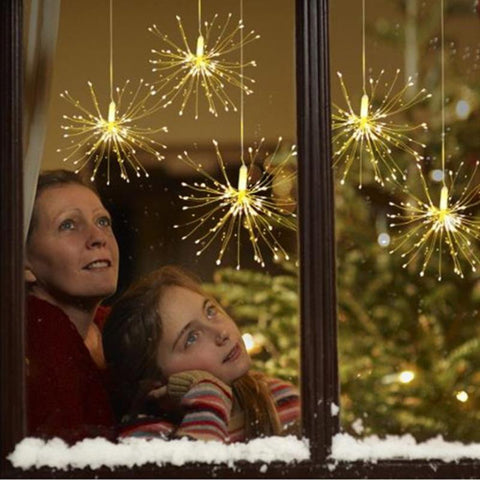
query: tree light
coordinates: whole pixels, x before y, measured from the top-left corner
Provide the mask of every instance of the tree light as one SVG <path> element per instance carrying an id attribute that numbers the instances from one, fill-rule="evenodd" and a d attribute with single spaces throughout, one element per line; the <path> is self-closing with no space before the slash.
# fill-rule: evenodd
<path id="1" fill-rule="evenodd" d="M 409 383 L 413 380 L 415 376 L 414 372 L 409 370 L 405 370 L 400 373 L 398 378 L 400 382 L 405 384 Z"/>
<path id="2" fill-rule="evenodd" d="M 456 399 L 461 402 L 464 403 L 468 400 L 469 396 L 466 391 L 460 391 L 456 393 Z"/>
<path id="3" fill-rule="evenodd" d="M 459 100 L 456 104 L 455 111 L 458 118 L 463 120 L 469 117 L 469 113 L 470 115 L 471 109 L 470 105 L 467 101 L 463 100 Z"/>
<path id="4" fill-rule="evenodd" d="M 385 248 L 389 246 L 391 241 L 391 238 L 389 234 L 385 232 L 383 232 L 379 234 L 377 238 L 377 242 L 381 247 Z"/>
<path id="5" fill-rule="evenodd" d="M 246 333 L 242 335 L 242 339 L 244 343 L 248 353 L 250 353 L 255 347 L 255 342 L 254 338 L 251 334 L 247 333 Z"/>
<path id="6" fill-rule="evenodd" d="M 444 172 L 440 169 L 435 169 L 431 171 L 430 176 L 433 181 L 438 182 L 442 182 L 445 177 Z"/>

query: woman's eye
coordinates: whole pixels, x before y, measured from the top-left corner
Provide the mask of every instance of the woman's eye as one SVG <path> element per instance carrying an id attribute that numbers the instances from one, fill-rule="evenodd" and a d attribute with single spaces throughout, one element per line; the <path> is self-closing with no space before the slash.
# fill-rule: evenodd
<path id="1" fill-rule="evenodd" d="M 194 331 L 192 331 L 188 333 L 185 343 L 185 348 L 187 348 L 196 342 L 198 338 L 198 332 Z"/>
<path id="2" fill-rule="evenodd" d="M 98 218 L 98 224 L 103 227 L 110 227 L 112 224 L 111 220 L 109 217 L 105 216 Z"/>
<path id="3" fill-rule="evenodd" d="M 75 225 L 74 221 L 70 219 L 68 219 L 63 221 L 62 221 L 60 225 L 59 226 L 59 230 L 61 231 L 70 230 L 74 229 Z"/>
<path id="4" fill-rule="evenodd" d="M 208 306 L 207 304 L 206 313 L 208 319 L 212 318 L 216 315 L 218 311 L 217 307 L 213 304 L 209 304 Z"/>

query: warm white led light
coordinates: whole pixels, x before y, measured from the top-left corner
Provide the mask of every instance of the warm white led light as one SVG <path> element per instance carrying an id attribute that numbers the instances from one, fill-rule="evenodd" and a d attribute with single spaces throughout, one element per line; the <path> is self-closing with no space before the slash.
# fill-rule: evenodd
<path id="1" fill-rule="evenodd" d="M 255 343 L 254 339 L 252 335 L 248 333 L 246 333 L 242 335 L 242 339 L 248 352 L 250 353 L 255 347 Z"/>
<path id="2" fill-rule="evenodd" d="M 399 375 L 399 381 L 402 383 L 406 384 L 411 382 L 415 377 L 415 376 L 414 372 L 409 370 L 404 370 L 406 371 L 402 371 Z"/>
<path id="3" fill-rule="evenodd" d="M 464 391 L 458 391 L 456 395 L 456 399 L 461 402 L 464 403 L 469 399 L 469 395 Z"/>
<path id="4" fill-rule="evenodd" d="M 391 238 L 389 234 L 385 232 L 383 232 L 378 235 L 377 240 L 378 244 L 382 247 L 385 248 L 389 246 L 391 241 Z"/>

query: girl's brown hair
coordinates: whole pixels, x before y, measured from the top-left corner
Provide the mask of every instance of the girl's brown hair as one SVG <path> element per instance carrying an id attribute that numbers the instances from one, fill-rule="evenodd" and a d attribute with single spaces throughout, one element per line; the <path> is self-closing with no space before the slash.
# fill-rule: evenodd
<path id="1" fill-rule="evenodd" d="M 107 365 L 111 374 L 112 387 L 111 391 L 114 411 L 120 421 L 124 415 L 153 414 L 152 407 L 148 394 L 155 385 L 164 380 L 156 362 L 158 345 L 162 335 L 162 321 L 158 312 L 158 303 L 165 290 L 171 286 L 183 287 L 206 297 L 211 297 L 202 288 L 200 282 L 192 273 L 175 266 L 165 266 L 151 273 L 129 288 L 114 305 L 103 330 L 103 344 Z M 249 372 L 234 382 L 232 386 L 234 394 L 245 415 L 246 439 L 265 435 L 276 435 L 280 433 L 280 424 L 268 385 L 263 374 L 256 372 Z"/>

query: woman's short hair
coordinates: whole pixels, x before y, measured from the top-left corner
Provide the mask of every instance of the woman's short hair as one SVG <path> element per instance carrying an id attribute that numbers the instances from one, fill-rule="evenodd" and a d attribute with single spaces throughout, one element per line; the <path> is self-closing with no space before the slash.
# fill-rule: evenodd
<path id="1" fill-rule="evenodd" d="M 27 244 L 33 232 L 37 225 L 38 220 L 37 207 L 37 201 L 41 194 L 46 190 L 53 187 L 57 187 L 71 184 L 75 184 L 83 186 L 89 189 L 93 192 L 100 198 L 100 195 L 93 182 L 86 179 L 72 171 L 64 169 L 56 169 L 54 170 L 47 170 L 40 173 L 37 183 L 36 192 L 34 200 L 34 205 L 27 236 Z"/>

